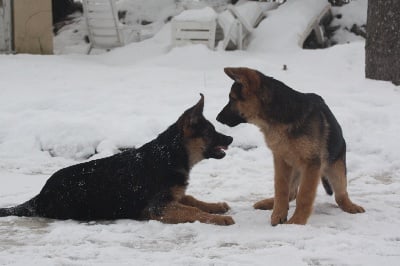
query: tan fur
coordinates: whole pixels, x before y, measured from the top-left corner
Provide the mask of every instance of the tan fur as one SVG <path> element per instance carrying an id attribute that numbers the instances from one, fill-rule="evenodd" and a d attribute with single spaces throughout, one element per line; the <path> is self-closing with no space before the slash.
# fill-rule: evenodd
<path id="1" fill-rule="evenodd" d="M 355 204 L 351 201 L 348 195 L 347 190 L 347 179 L 345 173 L 345 167 L 343 161 L 338 161 L 325 170 L 326 174 L 332 177 L 329 180 L 332 187 L 335 192 L 335 199 L 337 203 L 342 210 L 346 212 L 353 213 L 360 213 L 366 211 L 362 207 Z"/>
<path id="2" fill-rule="evenodd" d="M 231 216 L 217 215 L 213 213 L 224 213 L 229 210 L 229 206 L 225 203 L 208 203 L 197 200 L 193 196 L 185 195 L 185 186 L 174 186 L 171 190 L 174 200 L 166 206 L 165 206 L 163 210 L 163 214 L 159 216 L 153 216 L 150 218 L 161 221 L 165 223 L 177 223 L 192 222 L 199 221 L 205 223 L 210 223 L 220 225 L 230 225 L 235 224 Z"/>
<path id="3" fill-rule="evenodd" d="M 204 95 L 200 94 L 201 98 L 197 104 L 185 111 L 174 125 L 170 127 L 173 133 L 178 134 L 169 140 L 171 147 L 167 145 L 176 155 L 176 161 L 168 162 L 168 167 L 165 168 L 167 174 L 171 172 L 171 180 L 174 182 L 156 195 L 155 202 L 151 202 L 143 212 L 142 217 L 146 219 L 152 219 L 161 221 L 167 223 L 179 223 L 199 221 L 205 223 L 211 223 L 219 225 L 230 225 L 235 223 L 231 216 L 215 215 L 227 212 L 230 207 L 225 203 L 206 203 L 186 194 L 186 189 L 189 182 L 189 176 L 191 168 L 197 163 L 204 159 L 212 158 L 221 159 L 226 155 L 219 147 L 226 147 L 232 143 L 233 138 L 217 132 L 211 123 L 203 116 L 204 102 Z M 169 176 L 163 177 L 161 182 L 171 182 L 163 180 Z"/>
<path id="4" fill-rule="evenodd" d="M 172 191 L 171 195 L 172 194 L 175 201 L 180 202 L 185 196 L 186 187 L 182 186 L 176 186 L 172 188 L 171 189 L 171 193 Z"/>
<path id="5" fill-rule="evenodd" d="M 193 222 L 198 221 L 204 223 L 209 223 L 219 225 L 230 225 L 234 224 L 232 217 L 228 216 L 211 214 L 203 211 L 195 207 L 188 206 L 177 202 L 173 201 L 166 206 L 163 211 L 163 215 L 161 216 L 152 217 L 152 219 L 158 220 L 166 223 L 170 223 L 174 224 L 178 223 Z"/>
<path id="6" fill-rule="evenodd" d="M 188 195 L 185 195 L 180 201 L 182 204 L 198 208 L 203 211 L 210 213 L 221 214 L 221 213 L 225 213 L 230 209 L 227 203 L 223 202 L 217 203 L 209 203 L 197 200 L 197 199 L 192 196 Z"/>
<path id="7" fill-rule="evenodd" d="M 297 196 L 299 183 L 300 179 L 300 173 L 299 173 L 293 169 L 291 175 L 290 174 L 289 187 L 289 202 L 294 200 Z M 256 209 L 267 210 L 272 210 L 274 206 L 274 198 L 273 197 L 271 198 L 264 199 L 260 201 L 259 201 L 252 206 Z"/>
<path id="8" fill-rule="evenodd" d="M 236 80 L 242 84 L 248 89 L 251 90 L 259 87 L 260 85 L 260 80 L 257 73 L 251 69 L 247 68 L 225 68 L 224 70 L 226 74 L 232 78 L 232 79 Z"/>
<path id="9" fill-rule="evenodd" d="M 205 147 L 205 143 L 203 139 L 199 138 L 194 138 L 187 141 L 186 146 L 189 156 L 189 168 L 192 168 L 196 163 L 200 162 L 203 158 L 203 154 Z"/>
<path id="10" fill-rule="evenodd" d="M 271 224 L 275 225 L 286 221 L 288 212 L 289 201 L 296 199 L 296 210 L 287 223 L 305 224 L 312 212 L 312 208 L 320 178 L 326 174 L 331 177 L 329 181 L 335 193 L 335 198 L 338 204 L 344 211 L 352 213 L 364 212 L 363 208 L 351 202 L 347 193 L 347 182 L 344 163 L 341 159 L 333 165 L 327 165 L 327 129 L 324 135 L 320 135 L 320 124 L 318 120 L 313 120 L 311 130 L 308 134 L 300 137 L 292 138 L 289 133 L 295 125 L 287 124 L 271 123 L 268 117 L 263 112 L 260 99 L 264 99 L 264 103 L 268 101 L 267 89 L 261 93 L 258 89 L 261 82 L 259 74 L 253 70 L 245 68 L 225 68 L 226 74 L 243 86 L 240 97 L 231 90 L 229 98 L 236 99 L 243 97 L 230 106 L 231 110 L 239 114 L 248 122 L 258 126 L 263 134 L 266 143 L 273 153 L 275 172 L 274 183 L 275 197 L 262 200 L 254 204 L 254 208 L 267 210 L 272 209 Z M 329 127 L 324 120 L 324 127 Z"/>

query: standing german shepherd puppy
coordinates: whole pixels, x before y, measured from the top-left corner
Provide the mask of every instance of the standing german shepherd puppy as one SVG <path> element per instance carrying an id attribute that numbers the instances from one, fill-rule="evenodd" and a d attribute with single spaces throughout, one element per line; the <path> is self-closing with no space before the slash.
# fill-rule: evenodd
<path id="1" fill-rule="evenodd" d="M 273 209 L 271 220 L 272 225 L 283 223 L 305 224 L 311 213 L 319 181 L 322 177 L 322 182 L 327 193 L 331 195 L 335 192 L 335 199 L 341 209 L 350 213 L 359 213 L 364 212 L 363 208 L 353 203 L 349 198 L 347 191 L 346 168 L 346 147 L 341 128 L 331 111 L 320 96 L 312 93 L 301 93 L 294 90 L 282 83 L 255 70 L 244 68 L 225 68 L 225 73 L 234 80 L 229 96 L 229 101 L 217 117 L 218 121 L 232 127 L 242 123 L 252 123 L 259 127 L 264 135 L 267 146 L 272 150 L 275 172 L 275 197 L 259 201 L 253 206 L 257 209 Z M 287 221 L 289 202 L 296 199 L 296 208 L 292 217 Z"/>
<path id="2" fill-rule="evenodd" d="M 234 223 L 233 219 L 229 216 L 216 215 L 212 213 L 225 213 L 229 208 L 226 203 L 206 203 L 184 194 L 188 184 L 190 170 L 195 164 L 203 159 L 211 158 L 220 159 L 225 156 L 224 150 L 232 141 L 232 137 L 223 135 L 217 132 L 214 127 L 203 115 L 204 98 L 201 94 L 201 99 L 196 105 L 184 112 L 178 120 L 154 140 L 137 149 L 131 149 L 116 155 L 71 166 L 60 170 L 51 176 L 39 194 L 32 199 L 16 207 L 0 209 L 0 216 L 35 216 L 59 219 L 94 220 L 103 219 L 153 219 L 168 223 L 178 223 L 198 221 L 220 225 L 230 225 Z"/>

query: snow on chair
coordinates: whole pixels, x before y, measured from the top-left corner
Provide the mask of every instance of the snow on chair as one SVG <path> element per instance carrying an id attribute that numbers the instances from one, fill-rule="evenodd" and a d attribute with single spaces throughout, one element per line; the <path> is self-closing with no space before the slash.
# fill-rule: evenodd
<path id="1" fill-rule="evenodd" d="M 254 2 L 248 2 L 238 6 L 230 5 L 228 8 L 236 18 L 240 21 L 243 26 L 243 29 L 250 33 L 254 30 L 253 29 L 257 24 L 257 22 L 261 21 L 264 16 L 265 16 L 258 3 Z"/>
<path id="2" fill-rule="evenodd" d="M 316 15 L 316 16 L 312 18 L 301 36 L 300 35 L 299 43 L 299 47 L 303 47 L 304 43 L 310 34 L 313 32 L 315 33 L 316 41 L 317 41 L 319 45 L 323 45 L 325 41 L 324 32 L 323 25 L 322 27 L 322 22 L 326 17 L 331 16 L 331 5 L 330 3 L 326 3 L 326 5 L 322 7 Z"/>
<path id="3" fill-rule="evenodd" d="M 109 49 L 125 45 L 125 39 L 122 26 L 119 21 L 114 0 L 83 0 L 83 6 L 89 34 L 90 46 L 88 51 L 88 55 L 93 48 Z M 131 32 L 135 37 L 140 39 L 140 31 L 131 27 Z"/>
<path id="4" fill-rule="evenodd" d="M 215 45 L 216 27 L 216 13 L 211 7 L 206 7 L 202 9 L 192 10 L 188 10 L 184 11 L 172 20 L 172 44 L 175 46 L 183 45 L 189 43 L 196 44 L 198 43 L 207 45 L 209 49 L 214 49 Z"/>
<path id="5" fill-rule="evenodd" d="M 223 29 L 224 37 L 222 47 L 225 50 L 243 49 L 243 32 L 242 25 L 239 20 L 234 17 L 232 13 L 228 10 L 226 10 L 218 15 L 218 22 L 219 26 Z"/>
<path id="6" fill-rule="evenodd" d="M 267 3 L 247 2 L 237 6 L 233 5 L 229 5 L 227 10 L 221 13 L 218 17 L 219 25 L 223 28 L 225 37 L 224 36 L 223 48 L 226 50 L 238 49 L 242 50 L 246 45 L 251 34 L 253 30 L 266 16 L 266 11 L 276 8 L 279 5 L 276 3 Z"/>

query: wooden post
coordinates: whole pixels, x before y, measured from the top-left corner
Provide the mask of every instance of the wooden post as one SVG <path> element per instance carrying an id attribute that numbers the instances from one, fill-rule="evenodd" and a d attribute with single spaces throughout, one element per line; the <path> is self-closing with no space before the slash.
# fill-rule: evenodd
<path id="1" fill-rule="evenodd" d="M 14 34 L 14 46 L 15 52 L 20 53 L 43 54 L 53 54 L 53 42 L 52 19 L 52 9 L 51 0 L 18 0 L 13 2 L 14 6 L 13 8 Z"/>
<path id="2" fill-rule="evenodd" d="M 0 0 L 0 52 L 2 52 L 11 53 L 13 49 L 12 36 L 12 15 L 11 0 Z"/>

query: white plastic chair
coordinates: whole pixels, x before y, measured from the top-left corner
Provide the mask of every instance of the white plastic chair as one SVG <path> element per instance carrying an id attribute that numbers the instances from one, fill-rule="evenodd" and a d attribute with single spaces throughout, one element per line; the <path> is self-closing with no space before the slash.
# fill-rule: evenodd
<path id="1" fill-rule="evenodd" d="M 214 49 L 215 44 L 216 30 L 216 20 L 217 14 L 213 9 L 209 7 L 202 8 L 204 9 L 188 10 L 184 11 L 173 19 L 171 24 L 172 26 L 172 42 L 174 46 L 184 45 L 189 43 L 194 44 L 198 44 L 198 43 L 207 45 L 209 49 Z"/>
<path id="2" fill-rule="evenodd" d="M 93 48 L 110 49 L 122 46 L 129 41 L 136 41 L 140 40 L 140 29 L 136 29 L 133 27 L 126 27 L 119 23 L 117 11 L 114 0 L 83 0 L 83 6 L 89 35 L 90 45 L 88 52 L 89 54 Z M 124 31 L 126 29 L 130 30 L 130 36 L 129 40 L 125 40 Z"/>
<path id="3" fill-rule="evenodd" d="M 243 32 L 242 25 L 239 20 L 234 17 L 231 11 L 227 10 L 219 14 L 218 19 L 218 23 L 222 29 L 224 34 L 224 40 L 223 38 L 222 48 L 225 50 L 243 49 Z"/>
<path id="4" fill-rule="evenodd" d="M 267 3 L 247 2 L 239 5 L 229 5 L 227 10 L 218 15 L 218 20 L 219 24 L 224 31 L 224 35 L 223 48 L 226 50 L 238 49 L 242 50 L 245 46 L 253 30 L 266 16 L 266 11 L 279 7 L 277 3 Z"/>
<path id="5" fill-rule="evenodd" d="M 299 43 L 298 43 L 300 47 L 303 47 L 305 41 L 310 34 L 314 31 L 317 42 L 321 45 L 324 44 L 325 40 L 324 31 L 321 22 L 326 16 L 330 16 L 331 14 L 331 5 L 330 3 L 326 3 L 324 7 L 320 9 L 316 16 L 311 19 L 305 30 L 299 39 Z"/>

